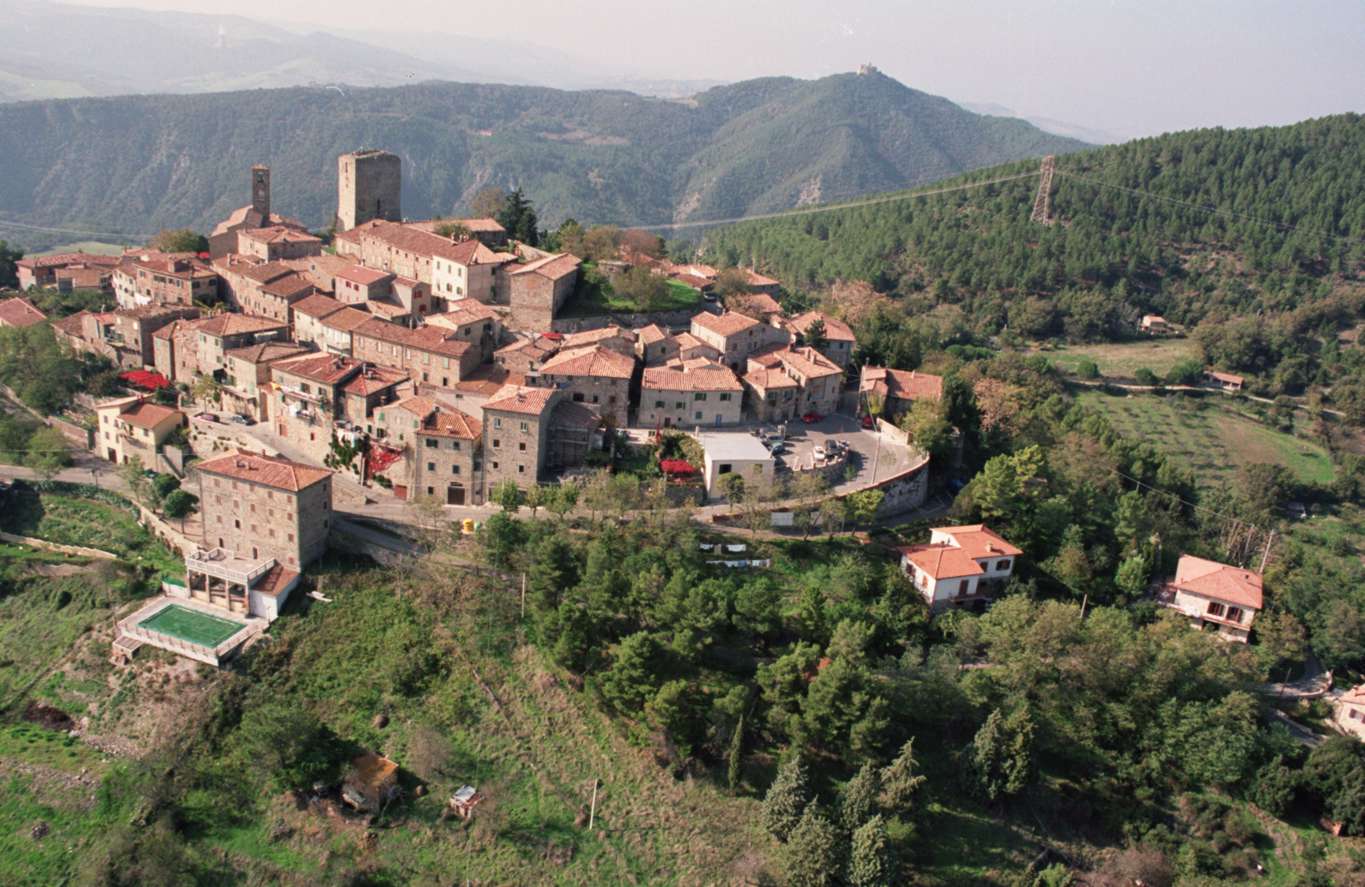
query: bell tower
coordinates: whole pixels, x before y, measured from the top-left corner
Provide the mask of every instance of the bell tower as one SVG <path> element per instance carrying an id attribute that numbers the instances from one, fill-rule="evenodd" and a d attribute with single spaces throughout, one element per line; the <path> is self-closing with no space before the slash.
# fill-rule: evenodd
<path id="1" fill-rule="evenodd" d="M 251 170 L 252 184 L 252 208 L 262 215 L 262 224 L 269 224 L 271 208 L 270 179 L 270 167 L 258 164 L 253 166 Z"/>

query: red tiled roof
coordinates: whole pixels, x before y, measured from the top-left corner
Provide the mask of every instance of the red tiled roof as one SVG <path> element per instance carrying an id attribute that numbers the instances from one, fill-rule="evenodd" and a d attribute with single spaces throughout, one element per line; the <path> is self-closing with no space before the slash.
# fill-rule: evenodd
<path id="1" fill-rule="evenodd" d="M 454 303 L 454 307 L 444 313 L 431 315 L 426 318 L 427 324 L 453 329 L 473 323 L 477 323 L 497 319 L 497 313 L 490 307 L 474 299 L 464 299 Z"/>
<path id="2" fill-rule="evenodd" d="M 354 329 L 354 335 L 362 336 L 400 345 L 404 347 L 450 357 L 460 357 L 471 347 L 471 343 L 453 337 L 452 331 L 436 326 L 423 326 L 413 330 L 398 324 L 372 318 L 369 322 L 362 324 Z"/>
<path id="3" fill-rule="evenodd" d="M 315 293 L 295 303 L 292 308 L 295 314 L 302 314 L 306 316 L 320 319 L 325 318 L 341 310 L 346 306 L 331 297 Z"/>
<path id="4" fill-rule="evenodd" d="M 507 269 L 507 274 L 518 275 L 528 273 L 535 273 L 552 280 L 557 280 L 577 271 L 581 261 L 578 257 L 566 253 L 546 256 L 523 265 L 512 266 Z"/>
<path id="5" fill-rule="evenodd" d="M 408 374 L 396 369 L 380 366 L 368 365 L 362 372 L 357 374 L 345 383 L 341 388 L 345 393 L 360 396 L 367 396 L 402 383 L 409 378 Z"/>
<path id="6" fill-rule="evenodd" d="M 1245 380 L 1243 376 L 1235 374 L 1211 370 L 1207 370 L 1206 375 L 1217 381 L 1240 385 L 1244 384 Z"/>
<path id="7" fill-rule="evenodd" d="M 442 405 L 430 398 L 419 396 L 414 396 L 398 402 L 395 406 L 413 414 L 421 421 L 420 431 L 429 434 L 469 440 L 479 439 L 481 433 L 481 423 L 476 419 L 460 411 Z"/>
<path id="8" fill-rule="evenodd" d="M 0 325 L 15 327 L 26 327 L 35 325 L 46 320 L 46 316 L 29 301 L 21 297 L 13 297 L 0 302 Z"/>
<path id="9" fill-rule="evenodd" d="M 294 272 L 270 281 L 261 288 L 262 293 L 292 302 L 300 300 L 313 293 L 315 289 L 310 279 L 302 273 Z"/>
<path id="10" fill-rule="evenodd" d="M 749 370 L 743 378 L 744 382 L 754 387 L 765 391 L 769 390 L 799 387 L 799 383 L 780 370 L 760 366 Z"/>
<path id="11" fill-rule="evenodd" d="M 646 345 L 654 344 L 668 338 L 669 333 L 657 324 L 650 324 L 636 331 L 638 341 Z"/>
<path id="12" fill-rule="evenodd" d="M 331 477 L 331 471 L 282 458 L 237 450 L 200 462 L 195 465 L 198 471 L 257 483 L 291 492 L 298 492 Z"/>
<path id="13" fill-rule="evenodd" d="M 541 415 L 550 403 L 555 393 L 555 389 L 507 385 L 491 397 L 483 406 L 484 411 L 494 410 L 532 415 Z"/>
<path id="14" fill-rule="evenodd" d="M 135 426 L 148 429 L 153 429 L 168 419 L 184 415 L 176 409 L 147 401 L 140 401 L 121 411 L 118 418 L 123 421 Z"/>
<path id="15" fill-rule="evenodd" d="M 1202 597 L 1210 598 L 1255 610 L 1261 609 L 1263 604 L 1263 581 L 1259 574 L 1244 569 L 1189 555 L 1182 555 L 1178 562 L 1173 585 L 1177 588 Z"/>
<path id="16" fill-rule="evenodd" d="M 779 285 L 780 282 L 772 278 L 763 275 L 751 269 L 742 269 L 750 286 L 763 287 Z"/>
<path id="17" fill-rule="evenodd" d="M 562 376 L 585 376 L 622 379 L 630 379 L 635 370 L 635 358 L 599 345 L 585 348 L 563 350 L 543 363 L 541 369 L 542 374 Z"/>
<path id="18" fill-rule="evenodd" d="M 637 337 L 636 331 L 615 325 L 609 325 L 604 327 L 588 330 L 583 330 L 565 335 L 562 346 L 566 349 L 573 349 L 597 344 L 607 339 L 619 337 L 633 343 Z"/>
<path id="19" fill-rule="evenodd" d="M 354 332 L 366 324 L 377 320 L 373 315 L 349 305 L 328 315 L 321 319 L 321 325 L 326 328 L 344 332 Z"/>
<path id="20" fill-rule="evenodd" d="M 326 354 L 312 354 L 308 356 L 278 362 L 272 365 L 272 378 L 277 372 L 301 377 L 324 384 L 332 385 L 340 383 L 359 371 L 362 365 L 360 362 L 348 357 Z"/>
<path id="21" fill-rule="evenodd" d="M 233 335 L 286 329 L 288 325 L 282 322 L 257 316 L 232 313 L 223 313 L 196 321 L 194 326 L 196 330 L 207 335 L 222 337 Z"/>
<path id="22" fill-rule="evenodd" d="M 932 532 L 942 533 L 951 537 L 959 548 L 971 557 L 980 559 L 1003 556 L 1018 556 L 1023 554 L 1022 550 L 1011 544 L 982 524 L 933 528 Z"/>
<path id="23" fill-rule="evenodd" d="M 963 550 L 947 544 L 923 544 L 899 549 L 906 559 L 920 570 L 936 580 L 947 578 L 962 578 L 979 575 L 985 572 L 983 568 Z"/>
<path id="24" fill-rule="evenodd" d="M 807 378 L 822 378 L 834 375 L 841 375 L 843 370 L 815 349 L 808 347 L 800 348 L 784 348 L 768 352 L 771 356 L 796 373 Z"/>
<path id="25" fill-rule="evenodd" d="M 455 384 L 452 389 L 466 394 L 491 396 L 497 394 L 509 386 L 520 387 L 525 383 L 525 375 L 512 372 L 501 366 L 482 366 Z"/>
<path id="26" fill-rule="evenodd" d="M 703 312 L 691 318 L 693 324 L 721 336 L 732 336 L 760 325 L 759 321 L 737 312 L 728 311 L 719 315 Z"/>
<path id="27" fill-rule="evenodd" d="M 874 393 L 884 397 L 906 400 L 911 400 L 928 397 L 937 400 L 942 399 L 943 380 L 941 376 L 917 372 L 865 366 L 860 379 L 860 391 Z"/>
<path id="28" fill-rule="evenodd" d="M 735 300 L 745 312 L 762 316 L 781 313 L 782 308 L 773 297 L 765 293 L 753 293 L 738 296 Z"/>
<path id="29" fill-rule="evenodd" d="M 681 370 L 669 367 L 654 367 L 645 369 L 642 382 L 642 390 L 660 391 L 742 391 L 742 384 L 730 369 L 718 365 L 687 370 Z"/>
<path id="30" fill-rule="evenodd" d="M 364 286 L 369 286 L 387 279 L 393 279 L 395 275 L 391 273 L 369 268 L 356 264 L 335 273 L 334 276 Z"/>
<path id="31" fill-rule="evenodd" d="M 243 360 L 253 364 L 267 363 L 309 353 L 308 349 L 290 342 L 269 341 L 232 349 L 226 351 L 225 356 Z"/>
<path id="32" fill-rule="evenodd" d="M 810 311 L 792 318 L 787 322 L 791 328 L 804 336 L 816 319 L 824 321 L 826 339 L 832 341 L 844 341 L 853 342 L 857 340 L 850 327 L 841 320 L 819 311 Z"/>
<path id="33" fill-rule="evenodd" d="M 248 228 L 239 230 L 239 235 L 255 241 L 266 243 L 293 243 L 312 242 L 321 243 L 320 238 L 294 228 L 281 225 L 273 225 L 268 227 L 256 228 Z"/>
<path id="34" fill-rule="evenodd" d="M 111 268 L 119 263 L 121 257 L 76 252 L 28 257 L 16 261 L 17 266 L 31 269 L 61 267 L 81 264 Z"/>

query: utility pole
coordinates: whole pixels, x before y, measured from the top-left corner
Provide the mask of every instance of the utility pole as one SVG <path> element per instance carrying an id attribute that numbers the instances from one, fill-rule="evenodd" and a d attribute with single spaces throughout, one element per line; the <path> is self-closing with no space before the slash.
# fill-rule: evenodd
<path id="1" fill-rule="evenodd" d="M 1269 532 L 1260 565 L 1259 572 L 1263 574 L 1267 565 L 1271 550 L 1275 534 L 1275 530 L 1271 529 Z"/>
<path id="2" fill-rule="evenodd" d="M 1050 194 L 1055 163 L 1055 155 L 1048 155 L 1043 158 L 1040 169 L 1040 178 L 1039 187 L 1032 210 L 1031 221 L 1051 226 L 1053 220 L 1050 215 Z"/>
<path id="3" fill-rule="evenodd" d="M 595 818 L 595 808 L 600 780 L 594 778 L 593 783 L 593 791 L 590 809 L 590 817 L 588 827 L 590 833 L 593 829 Z"/>
<path id="4" fill-rule="evenodd" d="M 521 613 L 521 618 L 524 622 L 525 615 L 526 581 L 526 574 L 523 570 L 521 577 L 520 607 Z"/>

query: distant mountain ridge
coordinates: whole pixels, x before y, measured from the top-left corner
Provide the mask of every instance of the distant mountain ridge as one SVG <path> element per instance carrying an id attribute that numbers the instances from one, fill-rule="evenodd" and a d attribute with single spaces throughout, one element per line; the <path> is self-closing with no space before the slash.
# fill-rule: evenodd
<path id="1" fill-rule="evenodd" d="M 0 105 L 0 150 L 7 172 L 0 180 L 0 221 L 142 234 L 173 226 L 207 227 L 247 199 L 247 169 L 253 162 L 272 165 L 275 208 L 315 226 L 326 226 L 334 214 L 336 155 L 361 147 L 385 147 L 404 158 L 404 211 L 410 218 L 458 212 L 478 189 L 488 184 L 523 187 L 549 225 L 573 216 L 581 221 L 637 224 L 730 217 L 914 186 L 980 167 L 1084 147 L 1080 141 L 1047 134 L 1023 121 L 973 114 L 945 99 L 921 93 L 877 73 L 836 75 L 812 81 L 771 77 L 713 88 L 687 100 L 662 100 L 620 91 L 563 91 L 538 87 L 434 82 L 391 88 L 304 87 L 186 96 L 131 96 Z M 0 228 L 9 240 L 39 246 L 44 238 Z"/>

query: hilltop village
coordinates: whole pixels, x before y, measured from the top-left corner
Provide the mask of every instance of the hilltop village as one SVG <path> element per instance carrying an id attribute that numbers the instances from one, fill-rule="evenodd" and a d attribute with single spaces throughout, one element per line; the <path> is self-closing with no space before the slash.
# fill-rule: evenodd
<path id="1" fill-rule="evenodd" d="M 186 540 L 185 575 L 163 588 L 203 609 L 253 617 L 250 623 L 218 644 L 195 644 L 155 630 L 160 598 L 122 622 L 115 656 L 126 657 L 144 641 L 216 664 L 277 615 L 304 569 L 342 528 L 332 523 L 334 498 L 355 514 L 411 522 L 398 503 L 424 503 L 472 524 L 543 484 L 572 483 L 633 446 L 659 445 L 659 467 L 674 501 L 696 507 L 702 519 L 725 520 L 739 501 L 764 502 L 761 519 L 790 527 L 791 513 L 782 496 L 808 476 L 820 496 L 858 499 L 866 518 L 911 514 L 925 505 L 931 471 L 952 472 L 952 461 L 937 465 L 895 421 L 919 402 L 943 399 L 942 376 L 869 364 L 848 375 L 857 340 L 848 323 L 818 310 L 789 315 L 777 300 L 781 283 L 752 269 L 677 263 L 624 243 L 598 273 L 648 275 L 692 295 L 694 308 L 566 317 L 585 267 L 580 257 L 519 242 L 494 218 L 406 220 L 401 213 L 401 159 L 382 150 L 362 150 L 338 158 L 337 210 L 330 243 L 272 207 L 270 168 L 250 168 L 250 201 L 213 228 L 202 253 L 131 249 L 117 257 L 68 253 L 18 261 L 19 287 L 94 288 L 113 295 L 116 309 L 73 313 L 50 324 L 71 350 L 103 356 L 122 369 L 128 395 L 91 403 L 95 420 L 87 448 L 114 465 L 171 473 L 197 488 L 202 537 Z M 1022 551 L 983 525 L 937 528 L 928 542 L 901 550 L 901 569 L 934 611 L 987 601 L 1007 582 Z M 1245 642 L 1261 602 L 1259 574 L 1192 557 L 1184 559 L 1159 600 L 1225 637 Z M 0 322 L 16 327 L 47 322 L 31 303 L 15 297 L 0 305 Z M 1145 317 L 1143 331 L 1165 322 Z"/>

